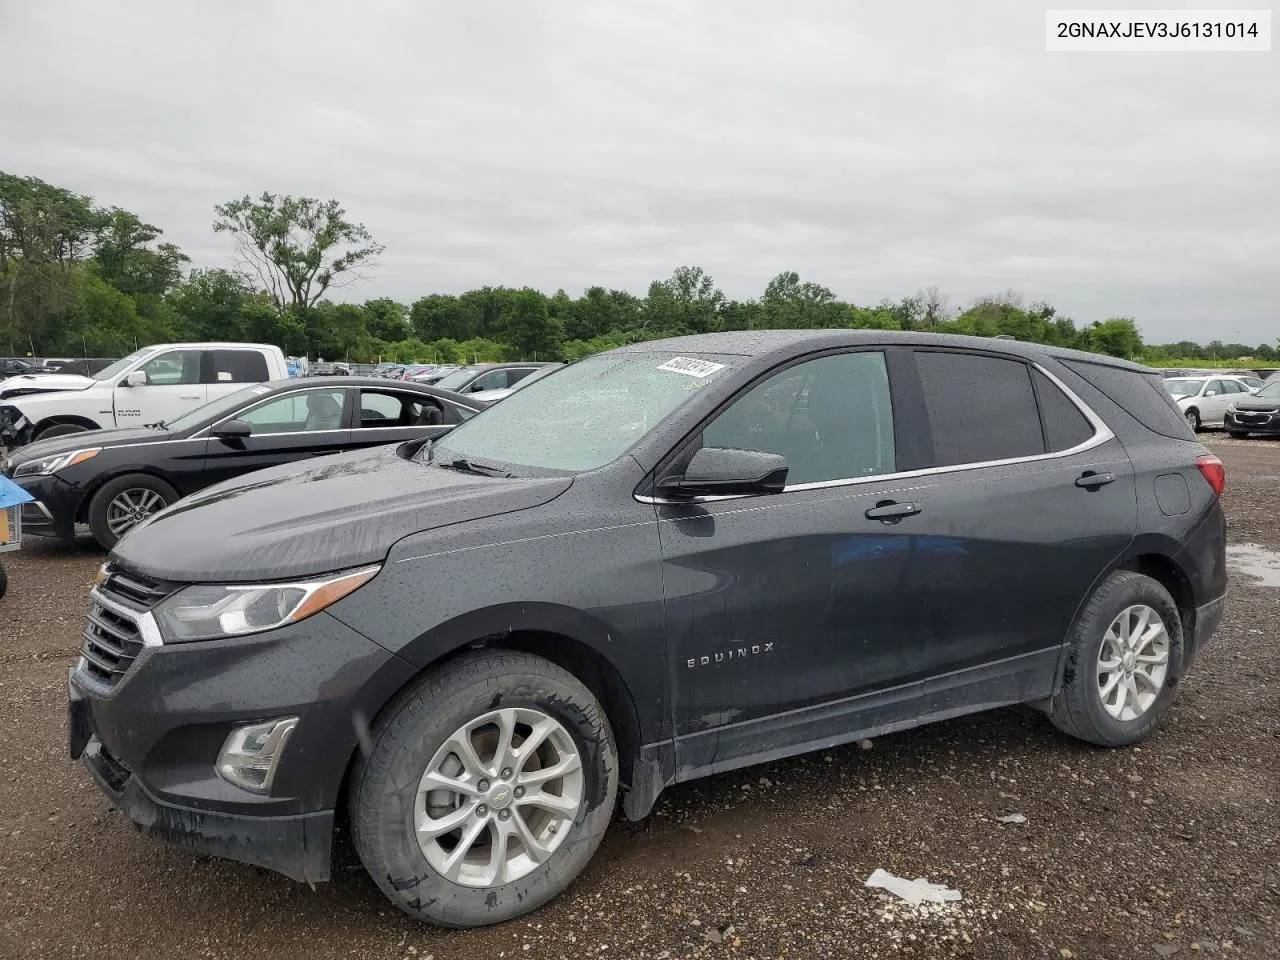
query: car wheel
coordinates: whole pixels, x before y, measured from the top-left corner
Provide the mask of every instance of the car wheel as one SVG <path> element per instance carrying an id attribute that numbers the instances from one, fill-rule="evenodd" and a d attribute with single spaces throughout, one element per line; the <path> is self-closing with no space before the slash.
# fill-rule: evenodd
<path id="1" fill-rule="evenodd" d="M 141 522 L 178 499 L 180 495 L 170 484 L 156 477 L 145 474 L 130 474 L 108 481 L 93 495 L 87 511 L 88 521 L 95 540 L 106 550 L 111 550 L 122 537 Z"/>
<path id="2" fill-rule="evenodd" d="M 1188 424 L 1194 432 L 1199 432 L 1201 428 L 1201 420 L 1198 411 L 1193 408 L 1185 411 L 1185 418 Z"/>
<path id="3" fill-rule="evenodd" d="M 1127 746 L 1141 741 L 1153 732 L 1175 697 L 1181 663 L 1183 635 L 1180 613 L 1168 591 L 1154 579 L 1131 571 L 1114 572 L 1093 594 L 1071 636 L 1062 689 L 1052 700 L 1051 719 L 1060 730 L 1084 741 L 1108 747 Z"/>
<path id="4" fill-rule="evenodd" d="M 597 700 L 577 678 L 552 663 L 530 654 L 485 651 L 467 655 L 424 677 L 389 708 L 374 730 L 372 749 L 360 757 L 353 775 L 350 804 L 353 841 L 362 862 L 385 895 L 403 911 L 419 919 L 450 927 L 472 927 L 506 921 L 535 909 L 565 890 L 592 857 L 611 819 L 617 788 L 617 759 L 612 730 Z"/>
<path id="5" fill-rule="evenodd" d="M 42 440 L 65 436 L 83 432 L 88 432 L 89 428 L 79 424 L 67 424 L 55 424 L 45 428 L 37 433 L 33 439 L 36 440 Z"/>
<path id="6" fill-rule="evenodd" d="M 1229 430 L 1227 432 L 1229 437 L 1235 439 L 1244 439 L 1248 437 L 1248 432 Z"/>

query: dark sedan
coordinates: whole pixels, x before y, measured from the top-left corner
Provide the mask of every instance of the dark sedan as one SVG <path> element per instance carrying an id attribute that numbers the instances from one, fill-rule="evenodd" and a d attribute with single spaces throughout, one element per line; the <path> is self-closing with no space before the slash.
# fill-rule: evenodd
<path id="1" fill-rule="evenodd" d="M 452 393 L 414 383 L 397 383 L 375 378 L 326 378 L 325 382 L 293 379 L 254 385 L 199 408 L 165 425 L 73 435 L 33 443 L 12 454 L 3 464 L 3 471 L 37 498 L 24 506 L 24 533 L 70 540 L 77 522 L 88 523 L 97 542 L 108 549 L 140 521 L 183 496 L 210 485 L 258 469 L 342 451 L 438 435 L 482 409 L 483 405 Z"/>
<path id="2" fill-rule="evenodd" d="M 1224 417 L 1224 426 L 1230 436 L 1240 438 L 1253 434 L 1280 434 L 1280 380 L 1270 379 L 1255 394 L 1238 399 L 1228 407 Z"/>

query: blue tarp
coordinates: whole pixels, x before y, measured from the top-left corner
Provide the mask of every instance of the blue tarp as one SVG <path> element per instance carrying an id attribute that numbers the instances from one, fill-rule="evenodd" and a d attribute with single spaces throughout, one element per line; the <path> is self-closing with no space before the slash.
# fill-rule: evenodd
<path id="1" fill-rule="evenodd" d="M 18 505 L 35 499 L 31 494 L 21 487 L 7 478 L 0 476 L 0 509 Z"/>

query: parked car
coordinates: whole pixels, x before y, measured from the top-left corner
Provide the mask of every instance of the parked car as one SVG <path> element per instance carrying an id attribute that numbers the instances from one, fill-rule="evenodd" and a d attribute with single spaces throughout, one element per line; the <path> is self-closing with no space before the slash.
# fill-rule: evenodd
<path id="1" fill-rule="evenodd" d="M 1229 405 L 1251 394 L 1250 388 L 1239 377 L 1216 376 L 1167 378 L 1162 382 L 1174 400 L 1194 432 L 1205 426 L 1223 426 L 1226 412 Z"/>
<path id="2" fill-rule="evenodd" d="M 44 358 L 40 364 L 40 368 L 43 372 L 50 373 L 60 372 L 62 368 L 73 362 L 70 358 Z"/>
<path id="3" fill-rule="evenodd" d="M 370 378 L 334 379 L 323 384 L 294 378 L 246 387 L 186 414 L 163 427 L 114 430 L 38 441 L 18 450 L 0 465 L 0 475 L 11 477 L 37 499 L 24 507 L 24 532 L 29 535 L 71 540 L 77 523 L 88 523 L 96 540 L 107 550 L 139 522 L 185 495 L 245 472 L 349 450 L 439 435 L 484 408 L 470 399 L 414 384 L 392 384 Z"/>
<path id="4" fill-rule="evenodd" d="M 0 445 L 10 448 L 33 441 L 106 428 L 136 426 L 173 420 L 205 404 L 239 390 L 243 385 L 288 377 L 288 371 L 281 349 L 271 345 L 232 343 L 181 343 L 145 347 L 89 376 L 54 374 L 15 377 L 0 384 Z"/>
<path id="5" fill-rule="evenodd" d="M 1280 434 L 1280 378 L 1266 383 L 1254 394 L 1236 399 L 1228 407 L 1224 417 L 1224 425 L 1230 437 L 1243 438 L 1251 434 Z"/>
<path id="6" fill-rule="evenodd" d="M 518 380 L 510 386 L 503 388 L 474 391 L 466 395 L 487 406 L 505 398 L 515 391 L 522 389 L 550 374 L 564 368 L 564 364 L 549 364 Z"/>
<path id="7" fill-rule="evenodd" d="M 432 371 L 420 374 L 415 377 L 415 381 L 429 385 L 436 385 L 447 376 L 448 376 L 461 368 L 455 364 L 440 364 Z"/>
<path id="8" fill-rule="evenodd" d="M 459 393 L 477 393 L 483 391 L 505 389 L 512 386 L 520 380 L 545 367 L 558 367 L 563 365 L 557 362 L 519 362 L 517 363 L 483 363 L 462 367 L 437 380 L 434 385 Z"/>
<path id="9" fill-rule="evenodd" d="M 0 358 L 0 382 L 8 378 L 24 374 L 31 375 L 45 372 L 42 367 L 29 361 L 17 358 Z"/>
<path id="10" fill-rule="evenodd" d="M 408 915 L 459 928 L 504 921 L 534 909 L 564 890 L 594 854 L 619 799 L 628 818 L 645 817 L 666 785 L 1005 704 L 1034 703 L 1072 737 L 1113 748 L 1151 736 L 1224 614 L 1223 464 L 1198 443 L 1153 371 L 1119 360 L 1019 342 L 896 332 L 795 330 L 713 334 L 638 344 L 586 358 L 515 393 L 431 444 L 336 455 L 222 483 L 154 515 L 117 544 L 92 594 L 81 659 L 70 677 L 69 746 L 112 801 L 148 833 L 313 882 L 328 879 L 334 821 L 341 810 L 362 863 L 387 897 Z"/>

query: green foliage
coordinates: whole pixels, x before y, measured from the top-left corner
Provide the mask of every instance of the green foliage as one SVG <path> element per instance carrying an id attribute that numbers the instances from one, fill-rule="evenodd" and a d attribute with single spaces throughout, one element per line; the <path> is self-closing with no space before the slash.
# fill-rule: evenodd
<path id="1" fill-rule="evenodd" d="M 214 230 L 232 235 L 251 271 L 195 270 L 182 277 L 189 259 L 155 227 L 126 210 L 96 207 L 92 199 L 38 180 L 0 173 L 0 351 L 54 355 L 120 355 L 142 344 L 177 340 L 236 340 L 275 343 L 287 353 L 331 360 L 459 363 L 516 359 L 577 359 L 625 344 L 671 336 L 725 330 L 832 328 L 915 330 L 1014 338 L 1132 358 L 1158 365 L 1238 366 L 1241 360 L 1280 363 L 1275 344 L 1176 343 L 1145 347 L 1133 318 L 1117 317 L 1080 327 L 1044 302 L 1027 305 L 1015 290 L 984 297 L 955 313 L 937 288 L 867 307 L 839 300 L 831 289 L 785 270 L 768 282 L 759 299 L 730 300 L 703 269 L 688 264 L 651 283 L 645 297 L 593 285 L 576 298 L 561 289 L 549 296 L 530 288 L 485 287 L 460 294 L 429 293 L 408 305 L 384 297 L 360 303 L 333 303 L 324 295 L 354 279 L 382 250 L 363 225 L 351 222 L 337 202 L 264 193 L 256 202 L 247 197 L 217 206 Z"/>
<path id="2" fill-rule="evenodd" d="M 343 284 L 384 250 L 363 224 L 348 221 L 339 201 L 263 193 L 257 202 L 247 196 L 215 206 L 214 233 L 229 233 L 235 238 L 240 256 L 263 283 L 281 315 L 290 309 L 309 309 L 316 305 L 331 286 Z"/>

